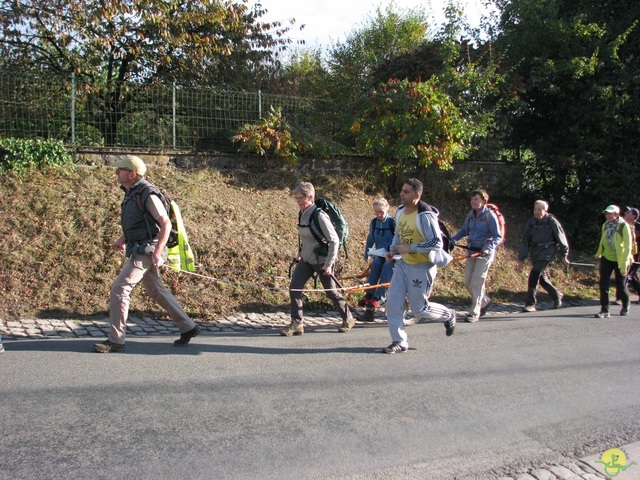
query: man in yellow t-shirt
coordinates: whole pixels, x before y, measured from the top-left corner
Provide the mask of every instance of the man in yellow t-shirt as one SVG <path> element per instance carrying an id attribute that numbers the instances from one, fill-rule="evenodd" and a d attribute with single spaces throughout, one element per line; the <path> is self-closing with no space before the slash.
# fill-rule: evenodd
<path id="1" fill-rule="evenodd" d="M 408 350 L 408 339 L 403 323 L 405 298 L 408 298 L 411 311 L 418 321 L 423 318 L 444 322 L 446 335 L 450 336 L 454 333 L 456 322 L 456 311 L 436 303 L 429 302 L 429 297 L 432 292 L 437 272 L 437 266 L 430 260 L 429 253 L 441 251 L 443 245 L 438 220 L 438 210 L 420 201 L 423 189 L 423 185 L 419 180 L 412 178 L 405 182 L 400 193 L 401 204 L 396 213 L 396 229 L 390 250 L 386 257 L 386 261 L 393 261 L 394 254 L 400 254 L 402 258 L 396 261 L 396 265 L 387 296 L 387 315 L 388 325 L 393 343 L 384 349 L 384 353 L 400 353 Z"/>

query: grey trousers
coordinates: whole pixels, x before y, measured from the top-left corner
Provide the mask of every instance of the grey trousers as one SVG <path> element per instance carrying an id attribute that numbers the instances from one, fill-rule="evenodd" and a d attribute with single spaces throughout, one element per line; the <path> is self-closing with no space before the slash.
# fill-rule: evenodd
<path id="1" fill-rule="evenodd" d="M 392 341 L 408 348 L 408 337 L 403 324 L 403 319 L 405 300 L 408 299 L 411 312 L 414 316 L 418 316 L 431 320 L 443 322 L 449 319 L 452 315 L 448 308 L 440 304 L 428 301 L 432 291 L 437 272 L 436 266 L 432 264 L 407 265 L 403 260 L 397 260 L 394 273 L 388 290 L 386 307 L 388 326 Z"/>
<path id="2" fill-rule="evenodd" d="M 465 272 L 465 286 L 471 297 L 471 308 L 469 313 L 476 317 L 480 315 L 480 310 L 490 303 L 490 299 L 485 293 L 485 284 L 489 269 L 493 261 L 493 255 L 488 256 L 470 257 L 466 259 Z"/>
<path id="3" fill-rule="evenodd" d="M 149 297 L 157 303 L 167 312 L 182 334 L 194 328 L 195 324 L 187 314 L 164 284 L 160 276 L 157 268 L 152 265 L 150 255 L 132 253 L 127 260 L 120 273 L 112 285 L 110 297 L 110 331 L 108 338 L 112 343 L 125 344 L 125 334 L 130 302 L 130 293 L 138 283 L 142 283 Z"/>
<path id="4" fill-rule="evenodd" d="M 290 284 L 290 309 L 292 321 L 303 322 L 303 297 L 302 292 L 296 290 L 302 290 L 308 281 L 316 272 L 328 298 L 332 301 L 334 306 L 338 311 L 343 321 L 352 315 L 344 299 L 337 290 L 337 286 L 332 278 L 322 272 L 322 265 L 312 265 L 301 259 L 297 264 L 292 276 Z"/>

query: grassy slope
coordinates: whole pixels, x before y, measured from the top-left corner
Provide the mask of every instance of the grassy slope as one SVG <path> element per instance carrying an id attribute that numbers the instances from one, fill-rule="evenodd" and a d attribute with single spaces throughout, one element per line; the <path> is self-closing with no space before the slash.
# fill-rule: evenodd
<path id="1" fill-rule="evenodd" d="M 30 316 L 66 317 L 79 318 L 106 313 L 110 285 L 120 269 L 122 256 L 111 249 L 110 244 L 119 234 L 119 204 L 121 197 L 112 168 L 80 168 L 75 173 L 36 175 L 24 182 L 10 177 L 0 177 L 0 226 L 3 254 L 0 265 L 0 318 L 6 319 Z M 202 322 L 236 311 L 288 310 L 287 292 L 245 287 L 249 285 L 286 287 L 289 264 L 297 248 L 297 207 L 290 197 L 290 191 L 301 179 L 292 171 L 252 173 L 244 171 L 222 172 L 207 169 L 189 172 L 152 168 L 148 179 L 164 188 L 180 205 L 199 269 L 198 274 L 214 277 L 224 282 L 165 271 L 164 278 L 188 312 Z M 359 274 L 365 267 L 362 255 L 376 190 L 361 178 L 336 178 L 317 176 L 312 179 L 319 193 L 339 201 L 350 226 L 350 260 L 344 263 L 344 273 Z M 527 275 L 515 272 L 515 252 L 524 224 L 531 212 L 512 202 L 503 202 L 501 206 L 508 223 L 507 243 L 500 250 L 489 277 L 489 293 L 496 301 L 523 301 Z M 465 305 L 468 298 L 462 283 L 464 262 L 457 262 L 440 271 L 434 298 L 448 304 Z M 553 277 L 568 296 L 595 297 L 595 270 L 586 268 L 572 271 L 568 277 L 561 269 L 553 268 Z M 467 198 L 434 191 L 438 198 L 448 198 L 439 208 L 452 233 L 460 226 L 469 207 Z M 139 288 L 134 291 L 132 309 L 156 316 L 163 315 Z M 326 305 L 321 295 L 311 294 L 312 307 Z"/>

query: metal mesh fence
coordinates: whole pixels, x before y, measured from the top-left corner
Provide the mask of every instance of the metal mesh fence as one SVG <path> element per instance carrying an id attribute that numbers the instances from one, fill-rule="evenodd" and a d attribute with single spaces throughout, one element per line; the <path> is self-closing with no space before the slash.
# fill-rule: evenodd
<path id="1" fill-rule="evenodd" d="M 107 87 L 79 82 L 73 78 L 6 75 L 0 72 L 0 136 L 30 139 L 40 138 L 58 140 L 74 146 L 101 147 L 170 148 L 227 151 L 236 149 L 230 139 L 238 127 L 246 123 L 256 123 L 273 108 L 281 108 L 286 119 L 315 134 L 333 138 L 334 104 L 327 100 L 266 94 L 261 92 L 241 92 L 158 84 L 152 85 L 125 83 Z"/>

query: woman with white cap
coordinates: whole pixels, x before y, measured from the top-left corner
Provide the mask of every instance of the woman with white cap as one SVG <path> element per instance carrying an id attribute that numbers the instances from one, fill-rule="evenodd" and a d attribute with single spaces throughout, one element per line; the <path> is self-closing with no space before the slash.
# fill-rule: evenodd
<path id="1" fill-rule="evenodd" d="M 599 277 L 599 283 L 601 311 L 594 316 L 598 318 L 610 318 L 609 307 L 609 291 L 611 272 L 615 274 L 616 288 L 620 293 L 620 299 L 622 303 L 621 316 L 629 315 L 629 294 L 624 279 L 633 259 L 632 255 L 633 237 L 629 224 L 620 217 L 620 208 L 615 205 L 609 205 L 603 212 L 607 221 L 602 225 L 602 231 L 599 246 L 595 258 L 600 258 Z"/>

